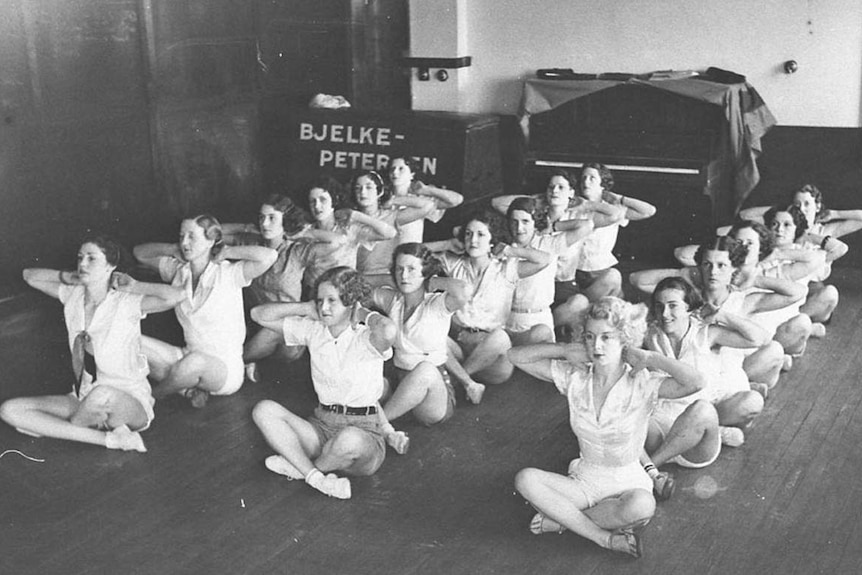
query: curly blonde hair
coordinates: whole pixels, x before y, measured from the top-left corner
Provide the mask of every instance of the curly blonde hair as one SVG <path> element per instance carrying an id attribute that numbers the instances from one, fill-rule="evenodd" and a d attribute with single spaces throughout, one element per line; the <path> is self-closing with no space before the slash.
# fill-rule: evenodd
<path id="1" fill-rule="evenodd" d="M 641 347 L 647 330 L 647 307 L 643 304 L 634 304 L 613 296 L 606 296 L 591 304 L 583 313 L 579 321 L 583 335 L 587 320 L 607 320 L 621 335 L 621 342 L 626 346 Z"/>

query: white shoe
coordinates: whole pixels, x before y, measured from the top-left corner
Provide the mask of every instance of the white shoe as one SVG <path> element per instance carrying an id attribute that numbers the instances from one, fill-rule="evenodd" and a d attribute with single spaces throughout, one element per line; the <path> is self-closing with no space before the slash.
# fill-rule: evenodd
<path id="1" fill-rule="evenodd" d="M 126 451 L 131 451 L 146 452 L 147 450 L 144 444 L 140 433 L 131 431 L 127 425 L 122 425 L 106 433 L 106 447 L 110 449 L 120 449 Z"/>
<path id="2" fill-rule="evenodd" d="M 256 362 L 250 362 L 245 364 L 245 376 L 247 380 L 253 383 L 259 383 L 259 375 L 258 366 Z"/>
<path id="3" fill-rule="evenodd" d="M 482 400 L 486 387 L 485 385 L 478 383 L 472 383 L 465 387 L 466 395 L 468 400 L 475 405 L 479 405 Z"/>
<path id="4" fill-rule="evenodd" d="M 304 475 L 291 463 L 285 458 L 279 455 L 273 455 L 266 458 L 265 463 L 266 468 L 273 472 L 284 476 L 291 480 L 300 480 L 304 479 Z"/>
<path id="5" fill-rule="evenodd" d="M 352 495 L 350 481 L 346 478 L 342 478 L 332 474 L 325 475 L 315 468 L 305 480 L 309 485 L 328 496 L 340 499 L 350 499 Z"/>
<path id="6" fill-rule="evenodd" d="M 742 445 L 745 439 L 743 431 L 739 428 L 726 426 L 720 426 L 719 429 L 722 445 L 730 447 L 738 447 Z"/>

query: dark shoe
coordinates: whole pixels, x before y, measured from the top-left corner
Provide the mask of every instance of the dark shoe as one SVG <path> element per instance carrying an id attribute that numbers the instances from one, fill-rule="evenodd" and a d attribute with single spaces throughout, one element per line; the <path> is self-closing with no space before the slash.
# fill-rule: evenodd
<path id="1" fill-rule="evenodd" d="M 197 409 L 203 408 L 206 404 L 208 400 L 209 394 L 207 391 L 196 388 L 189 388 L 183 391 L 182 395 L 188 399 L 193 407 Z"/>
<path id="2" fill-rule="evenodd" d="M 664 501 L 670 500 L 676 488 L 674 476 L 667 472 L 659 472 L 657 476 L 653 478 L 654 492 L 657 500 Z"/>

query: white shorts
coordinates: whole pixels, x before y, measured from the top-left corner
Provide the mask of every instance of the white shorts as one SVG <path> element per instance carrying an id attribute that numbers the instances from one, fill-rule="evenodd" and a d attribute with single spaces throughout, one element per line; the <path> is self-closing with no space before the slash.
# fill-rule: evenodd
<path id="1" fill-rule="evenodd" d="M 680 406 L 680 402 L 668 402 L 660 401 L 650 418 L 651 425 L 660 432 L 662 442 L 664 441 L 677 418 L 687 409 L 686 405 Z M 721 440 L 720 435 L 716 433 L 716 445 L 712 456 L 707 461 L 698 463 L 692 462 L 688 460 L 680 454 L 669 460 L 670 463 L 675 463 L 682 467 L 697 469 L 707 467 L 717 460 L 721 450 Z"/>
<path id="2" fill-rule="evenodd" d="M 220 360 L 225 364 L 227 372 L 225 382 L 218 390 L 209 392 L 212 395 L 230 395 L 238 391 L 243 385 L 245 376 L 244 365 L 241 354 L 235 357 L 225 357 L 222 355 L 202 351 L 200 352 L 215 357 Z M 174 347 L 175 355 L 175 363 L 193 351 L 191 349 Z"/>
<path id="3" fill-rule="evenodd" d="M 506 325 L 506 329 L 514 333 L 520 333 L 528 331 L 533 327 L 537 325 L 545 325 L 550 329 L 553 334 L 554 328 L 553 316 L 549 307 L 538 312 L 519 312 L 511 311 Z"/>
<path id="4" fill-rule="evenodd" d="M 568 470 L 568 476 L 578 483 L 585 495 L 589 508 L 605 499 L 635 489 L 643 489 L 652 494 L 653 482 L 640 463 L 636 461 L 621 467 L 609 467 L 593 465 L 578 457 L 570 463 Z"/>

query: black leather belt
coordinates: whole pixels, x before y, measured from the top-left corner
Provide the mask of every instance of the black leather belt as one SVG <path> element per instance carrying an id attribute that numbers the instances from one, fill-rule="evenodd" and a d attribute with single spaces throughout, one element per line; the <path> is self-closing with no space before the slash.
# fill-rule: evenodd
<path id="1" fill-rule="evenodd" d="M 346 406 L 338 404 L 327 405 L 322 403 L 318 405 L 323 410 L 338 414 L 342 414 L 346 415 L 355 416 L 373 415 L 377 413 L 377 406 L 356 407 Z"/>

